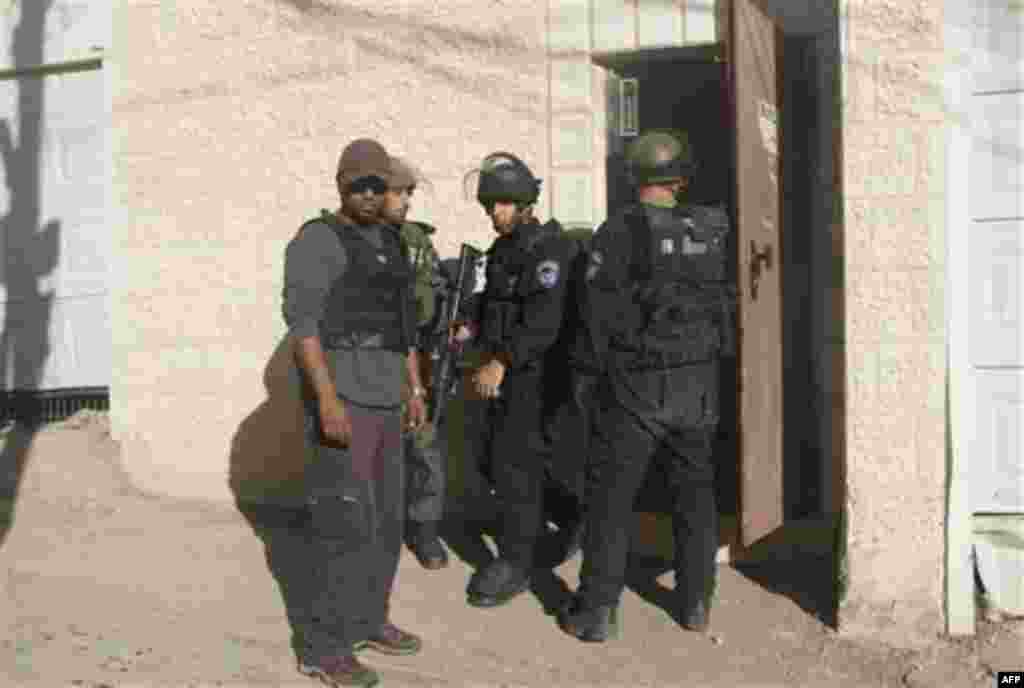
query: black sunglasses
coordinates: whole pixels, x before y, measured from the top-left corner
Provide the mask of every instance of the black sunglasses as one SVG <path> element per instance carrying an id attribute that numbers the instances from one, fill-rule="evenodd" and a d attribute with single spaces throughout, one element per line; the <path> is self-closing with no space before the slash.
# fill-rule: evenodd
<path id="1" fill-rule="evenodd" d="M 348 185 L 346 190 L 350 194 L 362 194 L 369 190 L 373 191 L 376 194 L 384 194 L 387 190 L 387 184 L 384 180 L 377 176 L 364 176 L 353 181 Z"/>

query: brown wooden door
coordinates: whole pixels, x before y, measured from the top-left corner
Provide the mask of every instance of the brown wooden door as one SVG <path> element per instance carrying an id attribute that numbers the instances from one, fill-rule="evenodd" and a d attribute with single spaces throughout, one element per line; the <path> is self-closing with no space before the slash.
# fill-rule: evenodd
<path id="1" fill-rule="evenodd" d="M 781 35 L 757 0 L 732 0 L 730 4 L 728 46 L 736 138 L 736 209 L 740 306 L 739 379 L 740 451 L 739 521 L 741 544 L 748 546 L 777 529 L 783 522 L 782 366 L 780 224 L 780 100 L 779 78 Z"/>

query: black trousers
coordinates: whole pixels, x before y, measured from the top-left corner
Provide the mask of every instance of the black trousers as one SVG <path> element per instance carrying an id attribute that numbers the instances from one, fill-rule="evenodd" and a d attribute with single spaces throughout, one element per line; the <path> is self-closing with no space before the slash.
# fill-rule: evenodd
<path id="1" fill-rule="evenodd" d="M 531 371 L 507 376 L 501 387 L 501 396 L 486 402 L 484 413 L 483 472 L 493 485 L 498 499 L 500 533 L 497 539 L 501 557 L 524 569 L 532 569 L 537 541 L 544 518 L 545 464 L 549 449 L 542 427 L 545 410 L 540 374 Z"/>
<path id="2" fill-rule="evenodd" d="M 634 501 L 652 462 L 661 462 L 669 483 L 675 548 L 676 597 L 680 605 L 688 605 L 713 591 L 718 533 L 714 486 L 713 443 L 717 420 L 717 366 L 711 363 L 666 371 L 622 374 L 599 393 L 600 421 L 593 433 L 585 501 L 587 513 L 580 595 L 586 606 L 617 604 L 624 588 Z"/>
<path id="3" fill-rule="evenodd" d="M 352 645 L 373 633 L 388 619 L 391 591 L 399 560 L 404 520 L 404 469 L 400 411 L 371 409 L 347 403 L 353 429 L 352 443 L 347 449 L 323 441 L 315 409 L 308 409 L 306 415 L 307 436 L 313 443 L 313 460 L 305 471 L 310 514 L 309 537 L 310 565 L 313 570 L 312 582 L 302 620 L 301 632 L 306 655 L 313 660 L 351 651 Z"/>

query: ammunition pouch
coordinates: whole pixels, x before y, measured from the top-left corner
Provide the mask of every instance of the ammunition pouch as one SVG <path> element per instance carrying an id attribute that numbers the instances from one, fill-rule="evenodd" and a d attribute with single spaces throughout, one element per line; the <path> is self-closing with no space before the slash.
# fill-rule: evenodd
<path id="1" fill-rule="evenodd" d="M 491 348 L 502 345 L 510 335 L 517 314 L 518 306 L 516 302 L 495 299 L 488 302 L 485 309 L 481 335 L 483 341 Z"/>
<path id="2" fill-rule="evenodd" d="M 638 371 L 670 368 L 713 361 L 722 355 L 727 345 L 727 326 L 723 318 L 724 303 L 718 289 L 688 282 L 670 282 L 637 291 L 636 311 L 642 314 L 642 325 L 635 329 L 622 332 L 612 337 L 613 357 L 619 368 Z"/>

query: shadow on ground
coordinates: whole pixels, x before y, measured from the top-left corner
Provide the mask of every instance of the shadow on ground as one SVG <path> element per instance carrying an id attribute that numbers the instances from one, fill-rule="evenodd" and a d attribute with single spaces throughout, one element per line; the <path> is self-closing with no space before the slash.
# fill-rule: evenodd
<path id="1" fill-rule="evenodd" d="M 302 639 L 298 629 L 302 627 L 303 616 L 309 608 L 308 594 L 311 589 L 312 563 L 306 531 L 308 511 L 301 507 L 284 506 L 239 502 L 237 507 L 264 546 L 266 560 L 270 571 L 276 581 L 284 603 L 289 624 L 292 630 L 291 646 L 296 655 L 300 657 Z"/>
<path id="2" fill-rule="evenodd" d="M 831 565 L 827 559 L 809 556 L 798 561 L 753 563 L 735 563 L 730 565 L 739 573 L 769 592 L 789 598 L 807 614 L 830 627 L 836 628 L 836 610 L 834 601 Z M 659 580 L 664 574 L 673 570 L 673 563 L 661 557 L 633 552 L 630 556 L 627 572 L 627 587 L 649 603 L 674 616 L 674 601 L 672 588 Z"/>
<path id="3" fill-rule="evenodd" d="M 835 600 L 835 584 L 836 574 L 830 557 L 817 557 L 808 555 L 798 559 L 734 564 L 734 568 L 744 576 L 769 591 L 789 598 L 805 612 L 831 628 L 837 628 L 837 606 Z"/>
<path id="4" fill-rule="evenodd" d="M 292 374 L 293 368 L 288 336 L 279 341 L 263 372 L 263 382 L 267 397 L 239 426 L 232 440 L 229 482 L 238 509 L 263 544 L 268 567 L 279 588 L 292 632 L 292 648 L 297 651 L 301 642 L 298 632 L 301 616 L 308 608 L 306 595 L 311 586 L 311 557 L 306 532 L 307 511 L 302 498 L 306 459 L 298 381 Z"/>

